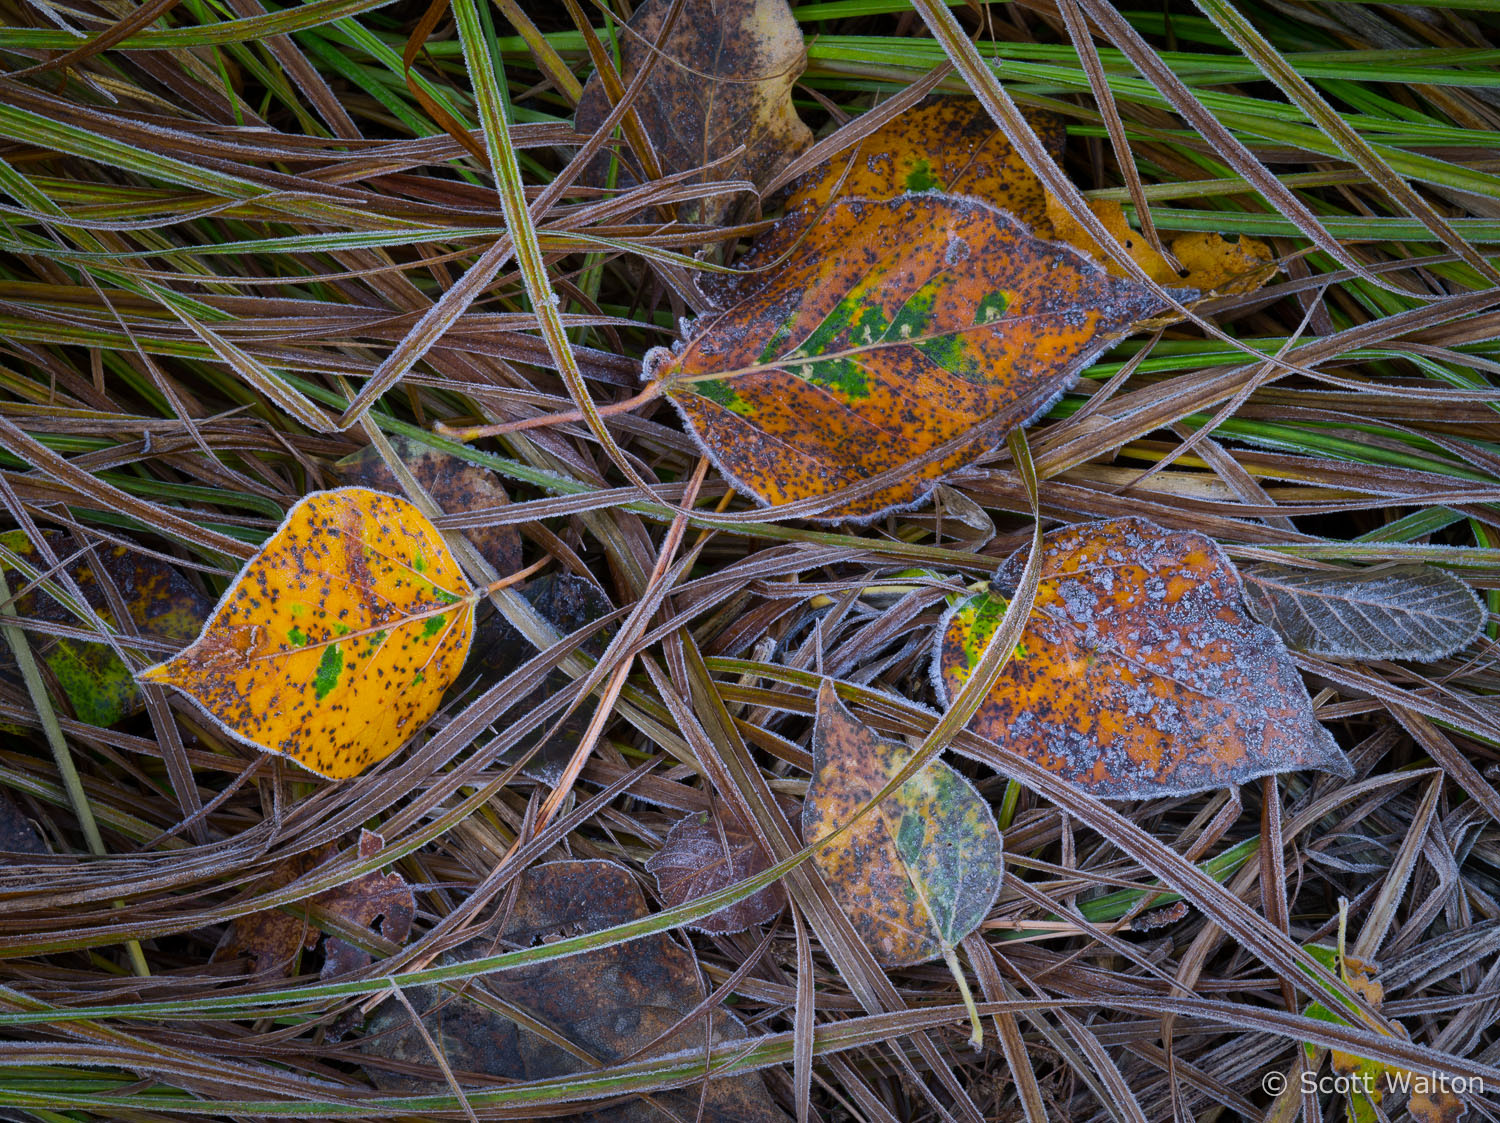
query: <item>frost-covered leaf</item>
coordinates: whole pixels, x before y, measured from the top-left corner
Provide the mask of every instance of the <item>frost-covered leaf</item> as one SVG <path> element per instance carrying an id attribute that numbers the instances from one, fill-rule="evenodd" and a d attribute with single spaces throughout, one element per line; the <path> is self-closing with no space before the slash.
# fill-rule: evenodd
<path id="1" fill-rule="evenodd" d="M 1459 652 L 1479 636 L 1488 614 L 1474 591 L 1457 576 L 1426 565 L 1398 565 L 1359 570 L 1312 570 L 1262 564 L 1242 572 L 1249 611 L 1259 620 L 1276 630 L 1292 648 L 1331 658 L 1436 660 Z"/>
<path id="2" fill-rule="evenodd" d="M 951 956 L 953 947 L 981 923 L 996 899 L 1003 875 L 1002 840 L 991 809 L 966 779 L 942 761 L 931 761 L 850 830 L 814 852 L 814 860 L 854 926 L 880 963 L 903 966 Z M 874 733 L 845 709 L 826 680 L 820 692 L 813 742 L 814 772 L 803 808 L 803 839 L 811 846 L 848 822 L 911 760 L 911 751 Z"/>
<path id="3" fill-rule="evenodd" d="M 210 599 L 167 563 L 148 555 L 105 543 L 67 565 L 67 571 L 96 614 L 109 625 L 115 622 L 109 600 L 95 567 L 100 567 L 119 593 L 139 634 L 175 643 L 185 642 L 198 633 L 210 608 Z M 36 654 L 60 688 L 78 721 L 97 726 L 111 726 L 142 706 L 141 693 L 129 670 L 108 644 L 61 636 L 35 635 Z M 43 586 L 18 596 L 15 610 L 23 617 L 75 627 L 86 627 L 88 622 L 66 607 L 66 592 L 56 582 L 44 582 Z M 2 562 L 13 593 L 29 582 L 27 575 L 43 569 L 41 557 L 23 532 L 0 533 L 0 541 L 28 570 L 17 570 Z M 0 652 L 0 676 L 18 683 L 19 675 L 8 648 Z M 62 535 L 48 535 L 55 554 L 67 550 Z M 61 601 L 45 590 L 49 586 L 62 597 Z"/>
<path id="4" fill-rule="evenodd" d="M 1170 531 L 1141 518 L 1082 523 L 1046 534 L 1041 578 L 1031 615 L 1018 647 L 969 726 L 975 732 L 1104 798 L 1145 798 L 1225 787 L 1284 770 L 1315 769 L 1351 776 L 1351 764 L 1314 715 L 1306 687 L 1280 638 L 1245 615 L 1238 572 L 1212 541 L 1198 534 Z M 1002 565 L 989 590 L 964 599 L 949 612 L 941 628 L 933 674 L 940 694 L 955 695 L 977 664 L 1003 613 L 1025 560 L 1019 552 Z"/>
<path id="5" fill-rule="evenodd" d="M 1039 179 L 1002 134 L 981 104 L 973 98 L 936 95 L 897 116 L 854 146 L 798 177 L 790 184 L 785 201 L 786 219 L 756 241 L 756 258 L 764 262 L 791 248 L 805 227 L 833 199 L 891 199 L 907 193 L 931 192 L 979 197 L 1019 221 L 1024 228 L 1043 238 L 1051 236 L 1047 224 L 1045 191 Z M 1055 158 L 1061 159 L 1066 135 L 1063 119 L 1046 112 L 1026 110 L 1028 121 Z M 710 295 L 741 284 L 739 279 L 708 275 L 700 282 Z"/>
<path id="6" fill-rule="evenodd" d="M 540 1080 L 596 1071 L 596 1066 L 622 1062 L 649 1045 L 652 1058 L 683 1052 L 702 1055 L 710 1042 L 712 1059 L 720 1060 L 745 1047 L 748 1031 L 719 1005 L 676 1026 L 704 1000 L 699 966 L 690 947 L 661 932 L 606 947 L 473 979 L 459 993 L 436 985 L 406 987 L 404 994 L 423 1024 L 419 1030 L 405 1006 L 392 999 L 375 1012 L 358 1046 L 375 1086 L 391 1091 L 448 1094 L 449 1087 L 432 1054 L 435 1044 L 450 1071 L 505 1080 Z M 531 867 L 520 874 L 514 906 L 499 910 L 499 919 L 439 960 L 450 963 L 538 945 L 645 918 L 650 910 L 630 871 L 606 861 L 561 861 Z M 609 1102 L 565 1118 L 588 1123 L 668 1123 L 696 1119 L 708 1123 L 787 1123 L 757 1072 L 713 1077 L 708 1083 Z M 550 1031 L 569 1045 L 567 1049 L 498 1011 L 495 999 Z"/>
<path id="7" fill-rule="evenodd" d="M 328 778 L 349 778 L 396 751 L 437 709 L 444 691 L 461 670 L 472 635 L 476 597 L 434 526 L 408 501 L 360 487 L 312 493 L 295 505 L 263 548 L 246 563 L 194 643 L 173 659 L 142 672 L 139 678 L 182 689 L 229 735 L 262 750 L 284 755 Z"/>
<path id="8" fill-rule="evenodd" d="M 802 32 L 785 0 L 683 0 L 671 31 L 663 40 L 662 32 L 675 0 L 647 0 L 637 7 L 621 37 L 623 44 L 622 80 L 627 86 L 649 59 L 656 58 L 642 90 L 632 103 L 664 173 L 686 172 L 730 156 L 692 182 L 744 179 L 762 186 L 812 143 L 812 134 L 794 110 L 791 90 L 807 64 Z M 718 195 L 676 207 L 682 221 L 718 224 L 746 209 L 747 196 Z M 594 132 L 612 108 L 598 74 L 588 79 L 574 117 L 579 132 Z M 586 169 L 585 181 L 600 186 L 607 185 L 610 161 L 606 153 Z"/>
<path id="9" fill-rule="evenodd" d="M 680 819 L 668 833 L 660 850 L 647 861 L 646 868 L 656 879 L 664 904 L 671 908 L 719 890 L 757 874 L 772 864 L 754 839 L 737 826 L 715 818 L 707 812 L 697 812 Z M 777 882 L 691 925 L 707 934 L 728 934 L 751 928 L 778 915 L 786 905 L 785 890 Z"/>
<path id="10" fill-rule="evenodd" d="M 645 368 L 679 409 L 687 425 L 734 486 L 773 506 L 827 494 L 890 471 L 899 475 L 867 497 L 846 501 L 823 518 L 867 519 L 923 500 L 942 477 L 974 459 L 1048 407 L 1108 344 L 1163 307 L 1159 299 L 1134 282 L 1111 277 L 1065 247 L 1037 240 L 993 206 L 970 197 L 912 193 L 893 200 L 836 202 L 811 228 L 795 256 L 741 290 L 738 302 L 696 323 L 683 345 L 649 352 Z"/>

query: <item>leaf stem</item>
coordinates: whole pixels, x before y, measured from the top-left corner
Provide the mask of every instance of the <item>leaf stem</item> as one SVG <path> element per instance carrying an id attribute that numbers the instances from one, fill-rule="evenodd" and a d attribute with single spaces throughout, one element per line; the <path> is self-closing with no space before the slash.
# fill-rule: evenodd
<path id="1" fill-rule="evenodd" d="M 575 409 L 513 421 L 473 427 L 453 428 L 440 421 L 434 424 L 433 432 L 442 438 L 462 442 L 471 441 L 486 437 L 518 432 L 560 424 L 581 422 L 586 420 L 581 410 Z M 612 416 L 628 412 L 660 396 L 662 392 L 662 383 L 653 381 L 637 394 L 624 400 L 595 408 L 599 417 Z"/>
<path id="2" fill-rule="evenodd" d="M 499 579 L 482 588 L 474 590 L 465 600 L 476 603 L 481 599 L 500 590 L 520 582 L 543 568 L 553 560 L 550 556 L 541 559 L 530 566 Z"/>
<path id="3" fill-rule="evenodd" d="M 963 1003 L 969 1013 L 971 1028 L 969 1043 L 977 1053 L 983 1048 L 983 1032 L 982 1025 L 973 996 L 961 965 L 958 960 L 955 949 L 945 941 L 942 945 L 942 956 L 958 985 Z"/>

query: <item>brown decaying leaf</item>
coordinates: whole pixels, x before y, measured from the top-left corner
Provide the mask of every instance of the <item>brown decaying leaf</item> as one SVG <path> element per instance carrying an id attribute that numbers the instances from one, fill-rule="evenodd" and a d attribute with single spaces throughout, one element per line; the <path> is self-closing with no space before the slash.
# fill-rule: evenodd
<path id="1" fill-rule="evenodd" d="M 1238 784 L 1276 772 L 1311 768 L 1351 776 L 1350 762 L 1314 716 L 1305 685 L 1279 637 L 1245 615 L 1239 574 L 1215 544 L 1203 535 L 1170 531 L 1144 519 L 1132 518 L 1071 525 L 1046 535 L 1041 581 L 1022 641 L 969 726 L 974 731 L 1105 798 L 1146 798 Z M 948 612 L 939 633 L 933 676 L 940 696 L 950 696 L 962 687 L 998 621 L 1025 559 L 1019 552 L 1000 567 L 990 591 L 969 597 Z"/>
<path id="2" fill-rule="evenodd" d="M 210 608 L 209 598 L 169 565 L 151 556 L 103 543 L 88 554 L 67 565 L 67 572 L 99 617 L 107 623 L 115 623 L 109 599 L 93 568 L 97 563 L 121 595 L 131 619 L 141 635 L 180 644 L 197 635 Z M 108 645 L 58 636 L 37 636 L 36 653 L 60 688 L 78 720 L 97 726 L 111 726 L 142 706 L 142 697 L 130 671 Z M 24 617 L 76 627 L 88 626 L 53 597 L 39 588 L 16 598 L 16 610 Z M 38 552 L 21 531 L 0 534 L 0 544 L 36 569 L 46 569 Z M 19 683 L 18 671 L 8 647 L 0 651 L 0 677 Z M 62 534 L 47 534 L 54 553 L 61 555 L 68 549 Z M 6 565 L 7 579 L 14 591 L 19 588 L 20 572 Z"/>
<path id="3" fill-rule="evenodd" d="M 812 134 L 794 110 L 790 91 L 807 63 L 802 33 L 785 0 L 685 0 L 670 35 L 658 42 L 673 0 L 644 0 L 624 29 L 622 79 L 626 86 L 653 53 L 659 56 L 642 90 L 632 102 L 664 172 L 680 172 L 706 165 L 743 147 L 743 153 L 700 177 L 698 183 L 741 178 L 762 186 L 812 143 Z M 751 201 L 742 196 L 715 195 L 698 203 L 678 205 L 679 219 L 716 225 L 745 211 Z M 611 109 L 601 80 L 594 74 L 585 86 L 574 117 L 579 132 L 594 132 Z M 599 187 L 608 183 L 609 156 L 597 158 L 585 172 L 585 180 Z"/>
<path id="4" fill-rule="evenodd" d="M 614 607 L 607 596 L 594 584 L 572 574 L 558 573 L 539 576 L 518 591 L 548 623 L 564 637 L 611 613 Z M 502 616 L 494 614 L 481 623 L 476 632 L 470 666 L 476 679 L 475 695 L 507 676 L 537 654 L 537 650 Z M 566 718 L 558 731 L 548 738 L 522 768 L 523 774 L 555 787 L 592 719 L 592 710 L 584 705 Z M 572 681 L 564 671 L 550 671 L 544 683 L 514 707 L 518 713 L 533 710 Z M 530 751 L 544 730 L 552 726 L 550 720 L 543 731 L 527 736 L 497 759 L 506 765 Z M 607 627 L 586 640 L 580 650 L 596 658 L 602 655 L 612 631 Z"/>
<path id="5" fill-rule="evenodd" d="M 445 513 L 454 514 L 504 506 L 510 500 L 496 473 L 443 451 L 399 435 L 390 435 L 386 439 L 424 490 Z M 340 485 L 365 487 L 405 498 L 405 492 L 397 478 L 372 444 L 332 465 Z M 511 573 L 522 566 L 522 546 L 520 532 L 513 526 L 473 527 L 463 533 L 499 574 Z"/>
<path id="6" fill-rule="evenodd" d="M 1177 235 L 1168 242 L 1168 250 L 1183 265 L 1180 272 L 1127 223 L 1121 204 L 1113 200 L 1090 200 L 1090 209 L 1135 261 L 1158 284 L 1180 286 L 1218 295 L 1252 292 L 1260 288 L 1275 275 L 1274 255 L 1267 243 L 1245 236 L 1224 237 L 1216 233 L 1190 232 Z M 1054 235 L 1100 262 L 1111 275 L 1125 276 L 1125 269 L 1103 252 L 1101 246 L 1054 195 L 1046 194 L 1045 211 Z"/>
<path id="7" fill-rule="evenodd" d="M 598 1064 L 620 1062 L 650 1044 L 703 1001 L 694 952 L 660 933 L 562 959 L 487 975 L 470 983 L 479 994 L 472 1000 L 434 986 L 412 987 L 404 992 L 458 1080 L 472 1084 L 476 1077 L 536 1080 L 590 1071 Z M 646 917 L 650 912 L 637 884 L 625 868 L 606 861 L 562 861 L 535 866 L 522 873 L 514 907 L 487 931 L 443 956 L 443 962 L 456 962 L 588 932 Z M 716 1123 L 784 1123 L 786 1116 L 773 1104 L 758 1073 L 712 1079 L 707 1085 L 652 1094 L 655 1104 L 639 1098 L 570 1117 L 595 1123 L 665 1123 L 673 1116 Z M 372 1081 L 392 1091 L 447 1091 L 447 1083 L 437 1074 L 424 1078 L 409 1073 L 413 1065 L 432 1072 L 435 1064 L 427 1041 L 400 1004 L 388 1001 L 372 1018 L 360 1045 Z M 650 1048 L 650 1056 L 704 1048 L 705 1017 L 698 1015 Z M 584 1054 L 567 1051 L 485 1006 L 484 990 L 541 1023 Z M 711 1014 L 713 1054 L 720 1057 L 748 1036 L 742 1024 L 719 1008 Z"/>
<path id="8" fill-rule="evenodd" d="M 359 487 L 313 493 L 296 504 L 261 550 L 248 561 L 195 642 L 171 660 L 142 672 L 139 678 L 184 690 L 228 735 L 264 751 L 278 753 L 327 778 L 348 778 L 396 751 L 437 710 L 443 693 L 463 666 L 473 629 L 473 592 L 433 525 L 406 500 Z"/>
<path id="9" fill-rule="evenodd" d="M 401 944 L 409 935 L 416 908 L 411 887 L 398 872 L 371 872 L 308 899 L 307 904 L 317 906 L 348 923 L 375 932 L 386 939 Z M 213 957 L 216 962 L 244 956 L 250 960 L 254 974 L 288 974 L 299 951 L 314 949 L 325 934 L 297 916 L 276 908 L 234 919 Z M 367 966 L 372 961 L 368 953 L 341 937 L 329 935 L 324 945 L 325 959 L 319 975 L 327 980 Z M 318 866 L 336 851 L 331 844 L 284 861 L 257 891 L 281 888 Z M 361 859 L 373 857 L 384 844 L 380 835 L 362 830 L 357 850 Z"/>
<path id="10" fill-rule="evenodd" d="M 664 904 L 673 907 L 724 888 L 759 873 L 771 864 L 759 845 L 744 830 L 705 811 L 685 816 L 671 828 L 660 850 L 646 862 L 646 869 L 654 875 Z M 768 921 L 780 913 L 786 906 L 786 893 L 779 882 L 690 925 L 708 934 L 721 935 L 742 931 Z"/>
<path id="11" fill-rule="evenodd" d="M 1248 608 L 1257 619 L 1276 630 L 1292 648 L 1330 658 L 1435 660 L 1456 654 L 1479 636 L 1489 614 L 1473 589 L 1453 574 L 1425 565 L 1400 565 L 1361 570 L 1310 570 L 1263 564 L 1242 571 Z"/>
<path id="12" fill-rule="evenodd" d="M 882 202 L 837 202 L 813 226 L 794 257 L 743 292 L 737 303 L 696 323 L 684 343 L 648 353 L 644 368 L 680 410 L 683 420 L 734 486 L 773 506 L 826 495 L 889 471 L 899 475 L 864 498 L 849 500 L 815 518 L 865 520 L 922 501 L 942 477 L 988 451 L 1010 428 L 1027 423 L 1051 404 L 1102 349 L 1163 306 L 1159 299 L 1133 282 L 1109 277 L 1066 247 L 1037 240 L 993 206 L 973 198 L 913 194 Z"/>

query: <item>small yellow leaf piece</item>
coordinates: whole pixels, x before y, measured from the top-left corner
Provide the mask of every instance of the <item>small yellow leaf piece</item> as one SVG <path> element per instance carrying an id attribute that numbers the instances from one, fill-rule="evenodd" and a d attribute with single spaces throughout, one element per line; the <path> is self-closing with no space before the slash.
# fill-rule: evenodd
<path id="1" fill-rule="evenodd" d="M 1163 286 L 1194 288 L 1204 293 L 1222 294 L 1252 292 L 1265 284 L 1276 272 L 1271 250 L 1263 241 L 1240 236 L 1233 241 L 1215 233 L 1191 232 L 1172 238 L 1168 249 L 1184 267 L 1180 273 L 1137 232 L 1131 228 L 1117 200 L 1089 200 L 1089 209 L 1150 277 Z M 1112 275 L 1125 277 L 1125 270 L 1111 258 L 1056 197 L 1049 193 L 1046 198 L 1046 213 L 1055 237 L 1092 256 Z"/>
<path id="2" fill-rule="evenodd" d="M 173 659 L 141 672 L 139 680 L 174 686 L 190 696 L 227 734 L 256 748 L 285 756 L 331 780 L 351 777 L 396 751 L 437 709 L 444 691 L 462 669 L 472 635 L 476 598 L 436 528 L 407 500 L 363 488 L 350 487 L 315 493 L 298 502 L 228 590 L 196 641 Z"/>

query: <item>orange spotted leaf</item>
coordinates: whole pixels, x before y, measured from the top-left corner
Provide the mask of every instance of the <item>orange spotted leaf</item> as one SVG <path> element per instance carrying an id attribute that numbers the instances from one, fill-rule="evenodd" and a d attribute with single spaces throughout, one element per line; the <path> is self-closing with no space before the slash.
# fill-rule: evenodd
<path id="1" fill-rule="evenodd" d="M 470 646 L 476 597 L 434 526 L 406 499 L 351 486 L 312 494 L 295 505 L 266 544 L 244 567 L 195 642 L 173 659 L 142 672 L 139 678 L 180 688 L 231 737 L 265 751 L 284 755 L 319 775 L 336 779 L 351 777 L 396 751 L 438 708 L 443 692 L 460 671 Z"/>
<path id="2" fill-rule="evenodd" d="M 883 125 L 855 146 L 798 177 L 790 186 L 784 206 L 790 220 L 779 224 L 756 245 L 757 256 L 762 262 L 792 246 L 804 223 L 811 220 L 833 199 L 887 199 L 908 193 L 933 192 L 981 197 L 1041 236 L 1049 236 L 1045 188 L 976 99 L 936 95 Z M 1061 159 L 1066 135 L 1062 118 L 1046 112 L 1026 110 L 1027 119 L 1055 159 Z"/>
<path id="3" fill-rule="evenodd" d="M 1246 615 L 1238 572 L 1212 541 L 1195 533 L 1174 532 L 1137 517 L 1067 526 L 1044 537 L 1043 571 L 1031 615 L 1016 651 L 969 725 L 973 731 L 1104 798 L 1143 798 L 1233 785 L 1278 772 L 1312 768 L 1351 776 L 1351 766 L 1328 732 L 1317 722 L 1304 684 L 1281 639 Z M 934 670 L 940 694 L 951 696 L 966 682 L 1003 612 L 1025 559 L 1018 553 L 1002 565 L 990 588 L 955 605 L 941 626 Z"/>
<path id="4" fill-rule="evenodd" d="M 738 290 L 727 307 L 698 321 L 683 344 L 647 354 L 646 371 L 680 411 L 687 425 L 733 485 L 771 506 L 821 497 L 881 476 L 872 493 L 826 505 L 814 517 L 864 520 L 922 501 L 945 475 L 969 463 L 1048 407 L 1105 347 L 1163 306 L 1157 297 L 1133 282 L 1108 276 L 1066 247 L 1037 240 L 998 208 L 974 198 L 910 193 L 892 200 L 837 202 L 820 217 L 791 259 Z"/>
<path id="5" fill-rule="evenodd" d="M 981 923 L 996 899 L 1002 879 L 1002 839 L 990 807 L 961 775 L 944 763 L 933 760 L 846 832 L 814 852 L 814 859 L 836 897 L 878 961 L 888 965 L 918 964 L 942 956 L 951 962 L 952 948 Z M 849 713 L 827 681 L 820 691 L 813 742 L 814 773 L 803 808 L 803 837 L 811 847 L 849 821 L 911 760 L 911 750 L 878 736 Z"/>

